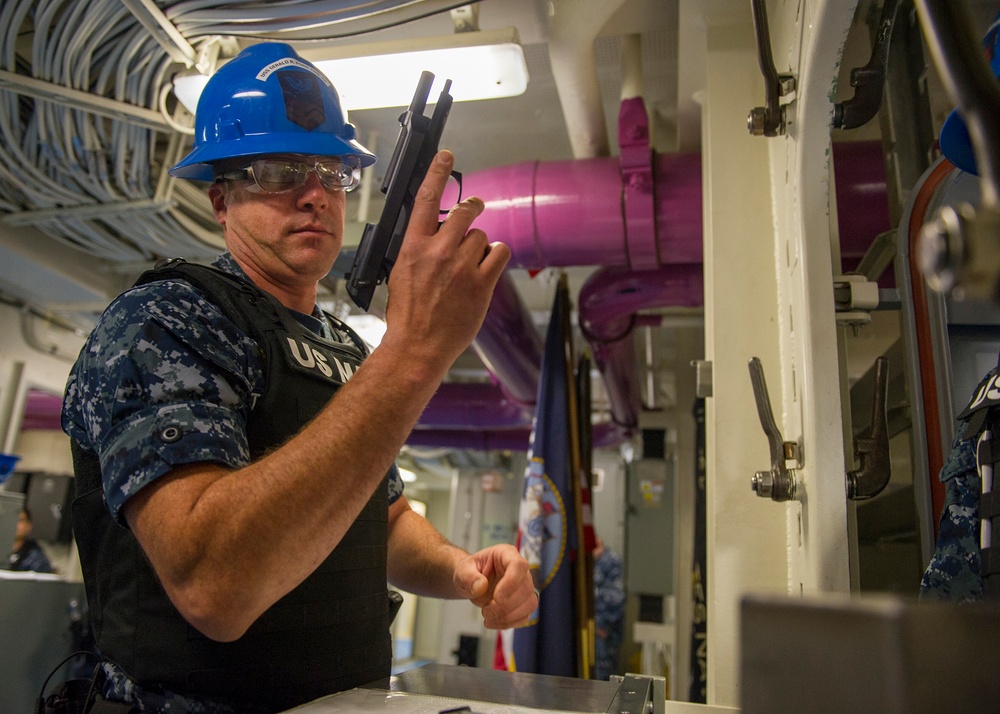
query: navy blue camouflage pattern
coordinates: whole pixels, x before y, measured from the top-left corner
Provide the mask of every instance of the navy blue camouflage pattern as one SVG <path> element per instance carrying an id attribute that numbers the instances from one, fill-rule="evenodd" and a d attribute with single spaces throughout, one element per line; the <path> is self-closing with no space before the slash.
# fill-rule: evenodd
<path id="1" fill-rule="evenodd" d="M 265 391 L 265 378 L 260 347 L 196 289 L 185 281 L 169 280 L 133 287 L 117 298 L 106 310 L 84 346 L 68 380 L 62 416 L 62 428 L 74 440 L 100 457 L 105 501 L 113 517 L 125 527 L 122 506 L 142 488 L 179 466 L 205 461 L 237 470 L 251 461 L 246 427 L 250 410 Z M 233 710 L 225 704 L 186 699 L 170 693 L 143 691 L 112 663 L 105 663 L 105 697 L 134 704 L 142 711 L 163 711 L 198 714 L 228 714 Z M 317 307 L 312 315 L 294 314 L 301 323 L 322 337 L 351 342 L 346 333 L 333 329 Z M 244 278 L 246 275 L 228 252 L 215 261 L 214 266 Z M 388 476 L 390 505 L 402 495 L 403 484 L 394 466 Z"/>
<path id="2" fill-rule="evenodd" d="M 225 702 L 203 699 L 194 699 L 182 696 L 172 692 L 148 689 L 142 687 L 132 682 L 116 664 L 104 661 L 101 665 L 101 673 L 104 678 L 103 696 L 112 701 L 126 702 L 141 712 L 177 714 L 265 714 L 266 709 L 255 709 L 244 706 L 236 707 Z"/>
<path id="3" fill-rule="evenodd" d="M 53 567 L 41 547 L 32 539 L 26 539 L 20 548 L 10 554 L 8 561 L 8 568 L 13 571 L 29 571 L 45 573 L 54 573 Z"/>
<path id="4" fill-rule="evenodd" d="M 595 632 L 595 678 L 599 680 L 608 680 L 610 676 L 619 672 L 619 651 L 624 637 L 624 613 L 626 596 L 624 588 L 622 558 L 618 553 L 606 547 L 594 561 L 594 583 L 595 597 L 594 602 Z"/>
<path id="5" fill-rule="evenodd" d="M 940 474 L 940 480 L 945 484 L 946 498 L 940 521 L 936 550 L 923 575 L 920 587 L 920 598 L 926 600 L 942 600 L 959 603 L 976 601 L 982 596 L 983 582 L 980 571 L 979 528 L 978 503 L 981 490 L 981 480 L 977 469 L 976 450 L 977 435 L 965 436 L 966 425 L 962 423 Z"/>

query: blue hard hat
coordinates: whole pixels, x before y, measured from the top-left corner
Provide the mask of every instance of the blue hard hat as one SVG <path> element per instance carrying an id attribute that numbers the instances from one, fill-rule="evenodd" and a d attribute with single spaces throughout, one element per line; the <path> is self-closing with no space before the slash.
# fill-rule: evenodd
<path id="1" fill-rule="evenodd" d="M 942 126 L 939 139 L 940 148 L 945 157 L 958 168 L 973 175 L 978 175 L 975 155 L 967 125 L 959 110 L 955 109 L 948 116 Z M 1000 13 L 985 35 L 983 46 L 991 68 L 995 76 L 1000 79 L 1000 21 Z"/>
<path id="2" fill-rule="evenodd" d="M 198 101 L 195 122 L 195 139 L 192 151 L 169 172 L 174 177 L 208 181 L 213 179 L 212 163 L 227 159 L 265 154 L 290 153 L 326 156 L 354 155 L 363 167 L 374 163 L 377 158 L 355 139 L 355 127 L 344 120 L 337 91 L 328 78 L 313 65 L 300 57 L 290 45 L 283 43 L 258 43 L 245 49 L 219 69 L 208 82 Z"/>

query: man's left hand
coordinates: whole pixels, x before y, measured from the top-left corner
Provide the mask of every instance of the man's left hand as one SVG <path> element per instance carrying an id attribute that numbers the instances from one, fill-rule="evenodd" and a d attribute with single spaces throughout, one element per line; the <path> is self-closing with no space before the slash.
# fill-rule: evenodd
<path id="1" fill-rule="evenodd" d="M 495 545 L 477 552 L 461 560 L 455 570 L 454 581 L 456 589 L 481 609 L 486 627 L 493 629 L 502 629 L 523 625 L 538 605 L 538 601 L 527 561 L 520 555 L 517 549 L 510 545 Z"/>

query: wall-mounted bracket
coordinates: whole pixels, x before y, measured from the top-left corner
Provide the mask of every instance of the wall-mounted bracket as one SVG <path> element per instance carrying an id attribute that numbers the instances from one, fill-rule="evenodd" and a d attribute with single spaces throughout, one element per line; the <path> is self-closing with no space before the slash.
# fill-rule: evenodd
<path id="1" fill-rule="evenodd" d="M 695 376 L 696 396 L 699 398 L 707 398 L 712 396 L 713 390 L 713 385 L 712 362 L 705 360 L 694 360 L 690 363 L 695 369 Z"/>
<path id="2" fill-rule="evenodd" d="M 771 470 L 756 472 L 752 478 L 752 490 L 760 497 L 768 497 L 775 501 L 787 501 L 795 498 L 796 486 L 795 471 L 786 467 L 786 461 L 791 460 L 798 462 L 800 457 L 799 445 L 795 442 L 784 441 L 774 418 L 762 366 L 758 357 L 752 357 L 748 363 L 759 419 L 770 444 Z"/>
<path id="3" fill-rule="evenodd" d="M 765 0 L 751 0 L 753 19 L 758 55 L 758 62 L 765 82 L 765 106 L 752 108 L 748 115 L 748 129 L 751 135 L 772 137 L 785 134 L 786 110 L 780 101 L 780 97 L 789 97 L 795 92 L 796 80 L 792 75 L 779 75 L 773 61 Z"/>
<path id="4" fill-rule="evenodd" d="M 835 277 L 833 282 L 836 319 L 837 325 L 850 326 L 856 330 L 871 322 L 871 311 L 878 309 L 880 302 L 880 293 L 878 284 L 867 279 L 864 275 L 854 274 L 847 274 Z"/>
<path id="5" fill-rule="evenodd" d="M 875 385 L 874 389 L 871 424 L 866 434 L 855 438 L 854 445 L 855 456 L 861 463 L 861 468 L 847 473 L 847 495 L 850 500 L 864 500 L 876 496 L 888 485 L 891 475 L 891 466 L 889 452 L 888 423 L 886 409 L 888 382 L 888 359 L 882 355 L 875 361 Z"/>
<path id="6" fill-rule="evenodd" d="M 864 125 L 876 115 L 881 107 L 887 70 L 889 47 L 897 11 L 898 0 L 885 0 L 883 6 L 875 41 L 869 61 L 865 66 L 853 68 L 850 73 L 850 85 L 855 88 L 854 96 L 843 102 L 834 105 L 833 127 L 841 129 L 853 129 Z"/>

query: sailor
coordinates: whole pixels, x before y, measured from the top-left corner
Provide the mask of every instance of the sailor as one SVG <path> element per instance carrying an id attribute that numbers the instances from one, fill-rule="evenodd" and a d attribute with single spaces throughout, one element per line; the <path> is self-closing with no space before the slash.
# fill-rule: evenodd
<path id="1" fill-rule="evenodd" d="M 195 146 L 170 174 L 211 183 L 207 193 L 228 250 L 209 267 L 175 261 L 145 274 L 109 306 L 82 350 L 67 385 L 62 424 L 73 442 L 77 483 L 74 524 L 102 665 L 102 696 L 142 711 L 200 712 L 276 711 L 389 676 L 391 659 L 387 583 L 419 595 L 472 600 L 492 629 L 523 623 L 537 604 L 527 564 L 512 545 L 498 545 L 470 555 L 450 543 L 408 506 L 394 458 L 450 367 L 476 335 L 511 251 L 471 226 L 484 207 L 480 198 L 465 198 L 439 227 L 440 198 L 455 161 L 449 151 L 438 152 L 423 183 L 392 276 L 385 338 L 371 354 L 355 332 L 316 306 L 318 281 L 330 271 L 344 239 L 345 193 L 357 185 L 361 168 L 375 161 L 343 118 L 336 90 L 324 76 L 284 43 L 259 43 L 246 49 L 212 76 L 198 104 Z"/>

